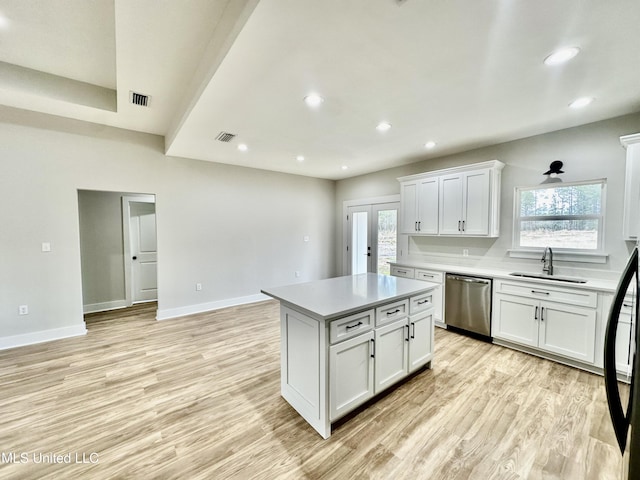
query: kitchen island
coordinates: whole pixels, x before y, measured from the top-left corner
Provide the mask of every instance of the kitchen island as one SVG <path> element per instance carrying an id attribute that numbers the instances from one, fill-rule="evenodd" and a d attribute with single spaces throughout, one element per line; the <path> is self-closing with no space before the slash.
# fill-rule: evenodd
<path id="1" fill-rule="evenodd" d="M 330 436 L 332 423 L 418 369 L 430 366 L 433 355 L 433 290 L 439 285 L 423 281 L 369 273 L 265 289 L 261 292 L 281 301 L 281 395 L 324 439 Z"/>

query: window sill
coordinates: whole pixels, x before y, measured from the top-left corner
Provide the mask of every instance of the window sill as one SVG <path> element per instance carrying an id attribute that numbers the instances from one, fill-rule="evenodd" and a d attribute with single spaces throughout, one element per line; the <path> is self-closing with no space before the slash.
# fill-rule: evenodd
<path id="1" fill-rule="evenodd" d="M 594 263 L 603 264 L 607 262 L 609 256 L 607 253 L 599 252 L 577 252 L 557 251 L 553 250 L 553 256 L 554 260 L 571 262 L 588 263 Z M 511 258 L 541 259 L 543 251 L 540 249 L 509 249 L 508 253 Z"/>

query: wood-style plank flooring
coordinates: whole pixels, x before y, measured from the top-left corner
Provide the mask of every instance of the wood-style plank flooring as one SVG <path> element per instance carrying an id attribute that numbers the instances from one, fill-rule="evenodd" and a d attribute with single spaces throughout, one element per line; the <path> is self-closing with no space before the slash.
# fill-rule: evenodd
<path id="1" fill-rule="evenodd" d="M 279 308 L 277 302 L 265 302 L 160 322 L 154 321 L 155 303 L 87 317 L 88 335 L 0 352 L 0 450 L 5 456 L 0 464 L 0 478 L 175 479 L 509 479 L 618 480 L 621 457 L 616 448 L 601 377 L 436 328 L 436 354 L 432 369 L 423 371 L 337 427 L 326 442 L 306 424 L 279 395 Z M 71 455 L 71 463 L 53 463 L 41 455 Z M 7 463 L 9 453 L 28 455 L 27 463 Z M 87 462 L 97 459 L 97 463 L 75 463 L 76 453 Z"/>

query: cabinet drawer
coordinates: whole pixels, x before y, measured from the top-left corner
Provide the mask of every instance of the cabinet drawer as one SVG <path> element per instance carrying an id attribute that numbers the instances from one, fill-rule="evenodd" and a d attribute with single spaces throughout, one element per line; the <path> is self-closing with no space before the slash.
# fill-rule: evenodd
<path id="1" fill-rule="evenodd" d="M 374 309 L 351 315 L 331 322 L 330 325 L 330 343 L 333 344 L 353 337 L 361 333 L 372 329 L 374 321 Z"/>
<path id="2" fill-rule="evenodd" d="M 409 278 L 414 278 L 414 270 L 413 268 L 394 266 L 391 269 L 391 275 L 393 276 Z"/>
<path id="3" fill-rule="evenodd" d="M 535 283 L 526 283 L 503 281 L 496 281 L 495 292 L 523 296 L 532 299 L 564 303 L 577 306 L 584 306 L 594 308 L 597 306 L 597 294 L 595 291 L 566 289 L 562 288 L 550 287 Z"/>
<path id="4" fill-rule="evenodd" d="M 439 271 L 428 270 L 420 269 L 416 269 L 415 274 L 415 278 L 421 280 L 428 281 L 436 283 L 443 283 L 443 272 Z"/>
<path id="5" fill-rule="evenodd" d="M 410 298 L 409 305 L 410 307 L 408 312 L 412 315 L 427 310 L 435 306 L 434 305 L 433 296 L 434 292 L 433 291 L 421 295 L 415 296 Z"/>
<path id="6" fill-rule="evenodd" d="M 376 308 L 376 320 L 375 325 L 378 326 L 400 319 L 407 316 L 409 311 L 409 299 L 404 299 L 406 300 L 399 301 Z"/>

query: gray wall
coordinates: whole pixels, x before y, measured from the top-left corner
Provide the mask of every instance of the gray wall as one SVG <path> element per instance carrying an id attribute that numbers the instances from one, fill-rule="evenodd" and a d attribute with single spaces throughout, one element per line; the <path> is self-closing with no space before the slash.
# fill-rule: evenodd
<path id="1" fill-rule="evenodd" d="M 93 190 L 152 193 L 156 195 L 159 261 L 158 274 L 160 312 L 172 312 L 235 298 L 255 295 L 264 287 L 333 276 L 335 251 L 334 182 L 165 156 L 163 138 L 6 108 L 0 110 L 0 157 L 3 167 L 0 182 L 0 338 L 82 324 L 82 293 L 78 190 Z M 17 307 L 22 304 L 29 304 L 30 315 L 19 316 Z M 41 242 L 51 242 L 52 252 L 41 252 Z M 195 292 L 196 281 L 203 284 L 203 291 Z M 310 237 L 310 242 L 302 242 L 305 235 Z M 299 279 L 294 276 L 295 270 L 301 272 Z"/>
<path id="2" fill-rule="evenodd" d="M 506 164 L 502 174 L 501 231 L 498 239 L 466 239 L 438 237 L 404 237 L 401 241 L 413 257 L 441 263 L 467 264 L 476 266 L 500 264 L 506 268 L 515 266 L 532 269 L 541 268 L 537 260 L 511 259 L 506 252 L 512 246 L 513 197 L 514 187 L 539 184 L 545 178 L 542 174 L 553 160 L 563 160 L 565 173 L 561 176 L 565 182 L 601 178 L 607 178 L 605 249 L 611 256 L 605 265 L 557 262 L 558 273 L 575 274 L 583 270 L 596 271 L 602 277 L 614 277 L 623 267 L 631 247 L 629 243 L 622 240 L 622 219 L 625 161 L 626 151 L 619 142 L 619 136 L 640 132 L 640 114 L 635 114 L 564 130 L 420 162 L 371 174 L 338 181 L 336 188 L 336 247 L 341 252 L 342 232 L 342 205 L 344 201 L 399 193 L 399 183 L 396 177 L 496 159 Z M 460 257 L 463 248 L 469 248 L 470 257 L 466 259 Z M 341 258 L 336 258 L 336 271 L 342 271 Z"/>

